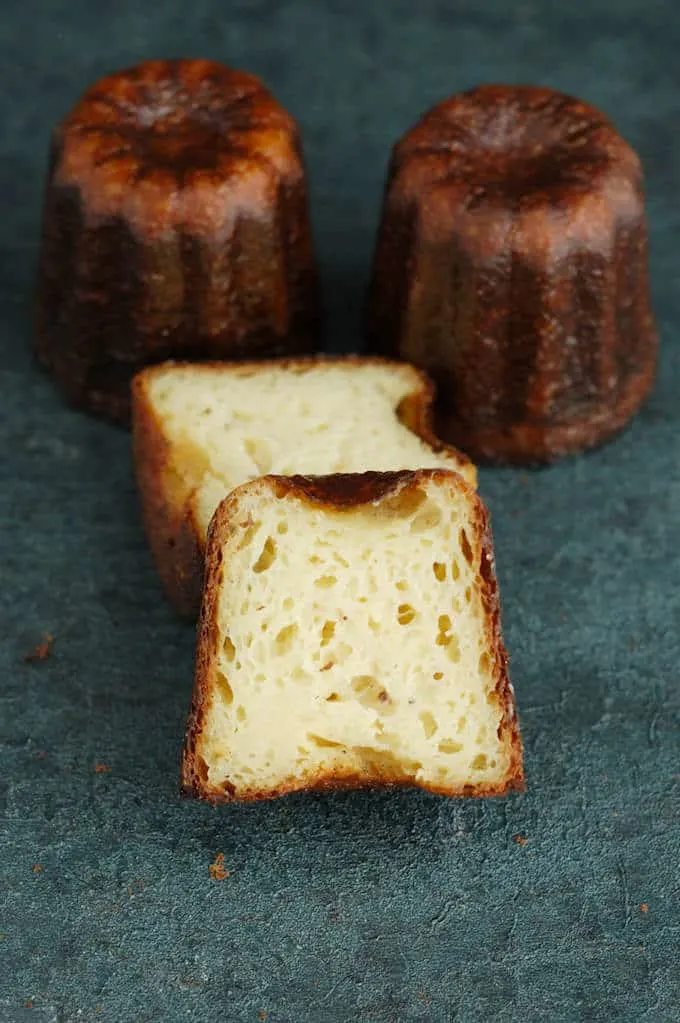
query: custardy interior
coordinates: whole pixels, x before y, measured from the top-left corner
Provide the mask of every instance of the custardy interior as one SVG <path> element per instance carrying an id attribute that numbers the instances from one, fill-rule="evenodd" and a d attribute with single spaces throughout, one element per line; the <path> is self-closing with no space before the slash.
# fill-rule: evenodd
<path id="1" fill-rule="evenodd" d="M 248 368 L 205 366 L 167 366 L 149 375 L 149 397 L 173 451 L 174 468 L 194 491 L 193 510 L 199 530 L 204 537 L 217 504 L 236 486 L 265 474 L 320 474 L 444 467 L 459 471 L 473 487 L 476 481 L 474 466 L 449 451 L 437 453 L 398 419 L 397 410 L 403 399 L 421 385 L 421 379 L 409 366 L 325 362 L 288 368 L 263 364 Z"/>
<path id="2" fill-rule="evenodd" d="M 358 772 L 381 781 L 405 781 L 453 790 L 503 785 L 511 767 L 510 737 L 498 733 L 504 709 L 495 690 L 494 665 L 481 593 L 479 538 L 469 520 L 470 501 L 454 487 L 430 483 L 426 490 L 405 491 L 377 503 L 334 512 L 290 497 L 265 501 L 246 496 L 233 516 L 234 530 L 223 545 L 223 577 L 218 598 L 217 648 L 213 652 L 213 683 L 197 751 L 211 788 L 227 782 L 239 793 L 303 787 L 316 778 Z"/>

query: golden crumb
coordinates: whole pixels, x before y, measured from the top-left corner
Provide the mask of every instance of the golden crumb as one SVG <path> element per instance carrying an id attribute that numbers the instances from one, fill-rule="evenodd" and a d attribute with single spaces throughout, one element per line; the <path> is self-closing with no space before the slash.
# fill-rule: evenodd
<path id="1" fill-rule="evenodd" d="M 210 876 L 213 880 L 224 880 L 230 876 L 230 871 L 225 869 L 224 864 L 225 857 L 222 852 L 216 854 L 214 862 L 210 864 L 209 870 Z"/>
<path id="2" fill-rule="evenodd" d="M 54 637 L 46 633 L 43 639 L 35 648 L 24 655 L 23 660 L 27 663 L 34 663 L 46 660 L 50 655 L 52 646 L 54 642 Z"/>

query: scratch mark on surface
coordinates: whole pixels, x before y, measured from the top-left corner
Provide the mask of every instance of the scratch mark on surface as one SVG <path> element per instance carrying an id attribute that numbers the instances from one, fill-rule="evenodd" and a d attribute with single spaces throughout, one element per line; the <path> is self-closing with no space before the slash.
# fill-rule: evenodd
<path id="1" fill-rule="evenodd" d="M 630 894 L 626 869 L 623 861 L 620 857 L 617 861 L 617 870 L 621 884 L 623 900 L 624 929 L 628 927 L 631 917 Z"/>
<path id="2" fill-rule="evenodd" d="M 650 746 L 654 746 L 657 741 L 657 728 L 659 716 L 658 711 L 655 711 L 651 718 L 648 729 L 648 742 Z"/>
<path id="3" fill-rule="evenodd" d="M 446 923 L 451 913 L 453 906 L 452 900 L 446 900 L 441 909 L 430 921 L 430 927 L 433 932 L 440 930 L 442 926 Z"/>
<path id="4" fill-rule="evenodd" d="M 587 790 L 584 771 L 579 771 L 579 784 L 580 808 L 583 821 L 587 821 L 588 813 Z"/>
<path id="5" fill-rule="evenodd" d="M 513 897 L 512 904 L 512 922 L 507 934 L 503 955 L 513 959 L 515 933 L 518 925 L 518 920 L 517 903 L 519 898 L 519 894 L 517 894 Z"/>

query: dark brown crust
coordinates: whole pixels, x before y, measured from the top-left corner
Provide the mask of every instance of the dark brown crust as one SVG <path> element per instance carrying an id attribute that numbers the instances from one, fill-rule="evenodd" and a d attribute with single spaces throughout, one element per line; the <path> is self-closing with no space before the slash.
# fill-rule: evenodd
<path id="1" fill-rule="evenodd" d="M 641 163 L 604 114 L 585 103 L 549 89 L 517 86 L 484 86 L 451 98 L 433 108 L 395 145 L 386 186 L 367 312 L 368 349 L 420 365 L 432 375 L 439 392 L 438 431 L 479 461 L 539 465 L 599 444 L 622 430 L 652 389 L 656 366 L 657 336 L 649 301 L 647 269 L 647 236 Z"/>
<path id="2" fill-rule="evenodd" d="M 377 503 L 409 491 L 415 492 L 433 482 L 443 482 L 464 493 L 474 507 L 476 543 L 480 554 L 479 574 L 483 606 L 487 616 L 487 642 L 496 671 L 495 690 L 503 713 L 497 736 L 510 744 L 511 758 L 505 780 L 501 785 L 467 786 L 454 790 L 444 786 L 424 785 L 407 775 L 398 778 L 382 776 L 380 771 L 362 772 L 333 770 L 305 778 L 296 777 L 273 790 L 254 789 L 240 792 L 237 802 L 275 798 L 297 791 L 334 791 L 346 789 L 361 789 L 419 787 L 436 794 L 454 797 L 499 796 L 524 789 L 523 752 L 513 688 L 509 678 L 507 653 L 502 639 L 499 598 L 489 514 L 476 492 L 456 473 L 436 469 L 382 473 L 351 474 L 335 477 L 265 477 L 237 489 L 221 504 L 212 520 L 208 541 L 206 578 L 198 634 L 194 687 L 181 764 L 181 789 L 183 794 L 215 803 L 235 802 L 233 786 L 209 786 L 197 748 L 203 726 L 205 713 L 213 687 L 213 652 L 219 647 L 218 600 L 222 576 L 222 547 L 231 530 L 232 516 L 238 508 L 242 493 L 254 488 L 270 487 L 276 497 L 288 497 L 304 502 L 312 502 L 333 511 L 347 511 L 358 506 Z"/>
<path id="3" fill-rule="evenodd" d="M 190 511 L 193 488 L 200 482 L 200 472 L 192 483 L 183 486 L 175 466 L 181 464 L 185 472 L 187 464 L 200 465 L 200 453 L 189 459 L 170 445 L 148 397 L 147 384 L 154 374 L 164 372 L 168 364 L 145 369 L 134 379 L 132 387 L 132 427 L 134 460 L 147 537 L 167 596 L 177 613 L 184 617 L 195 618 L 199 612 L 203 577 L 203 542 Z M 397 412 L 398 418 L 436 453 L 448 453 L 472 474 L 475 470 L 469 459 L 458 450 L 440 441 L 433 432 L 434 387 L 426 375 L 416 369 L 412 371 L 420 386 L 403 399 Z M 205 371 L 251 373 L 274 367 L 290 371 L 310 369 L 320 365 L 361 367 L 368 366 L 397 367 L 401 373 L 403 366 L 380 358 L 318 356 L 308 358 L 269 360 L 265 362 L 203 363 Z"/>
<path id="4" fill-rule="evenodd" d="M 481 464 L 536 466 L 548 465 L 564 457 L 599 446 L 623 431 L 650 394 L 655 383 L 656 357 L 652 357 L 644 371 L 630 380 L 614 405 L 598 409 L 590 416 L 579 421 L 547 428 L 529 423 L 497 428 L 475 429 L 463 424 L 454 416 L 448 417 L 444 411 L 437 422 L 439 430 L 454 443 L 458 442 Z"/>
<path id="5" fill-rule="evenodd" d="M 186 360 L 260 358 L 311 353 L 318 347 L 320 319 L 318 278 L 313 254 L 301 141 L 296 123 L 257 78 L 208 61 L 150 61 L 93 84 L 54 133 L 45 198 L 36 321 L 36 355 L 73 405 L 124 424 L 129 423 L 130 380 L 142 367 L 178 357 Z"/>
<path id="6" fill-rule="evenodd" d="M 176 455 L 166 438 L 145 391 L 145 378 L 143 374 L 134 380 L 132 388 L 132 438 L 133 458 L 145 532 L 164 589 L 175 611 L 182 617 L 193 618 L 200 606 L 203 575 L 203 547 L 198 529 L 191 513 L 191 487 L 186 485 L 175 468 Z"/>

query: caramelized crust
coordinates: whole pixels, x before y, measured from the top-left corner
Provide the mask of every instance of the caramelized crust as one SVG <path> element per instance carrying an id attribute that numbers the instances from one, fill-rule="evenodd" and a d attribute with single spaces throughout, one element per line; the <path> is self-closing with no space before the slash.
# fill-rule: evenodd
<path id="1" fill-rule="evenodd" d="M 318 328 L 318 286 L 312 250 L 301 142 L 296 124 L 256 77 L 204 60 L 151 61 L 101 80 L 90 88 L 54 132 L 44 214 L 44 230 L 39 282 L 37 354 L 73 403 L 123 422 L 129 418 L 129 380 L 140 367 L 170 358 L 252 358 L 309 352 L 316 347 Z"/>
<path id="2" fill-rule="evenodd" d="M 388 177 L 368 308 L 369 344 L 374 351 L 408 360 L 430 371 L 439 387 L 439 432 L 479 460 L 539 463 L 599 443 L 622 428 L 646 397 L 654 379 L 657 339 L 648 297 L 646 220 L 639 158 L 600 112 L 580 101 L 544 88 L 485 86 L 447 100 L 430 111 L 394 148 Z"/>
<path id="3" fill-rule="evenodd" d="M 489 514 L 480 498 L 461 477 L 446 470 L 433 469 L 382 473 L 342 474 L 318 477 L 303 476 L 281 477 L 270 476 L 237 489 L 220 505 L 211 523 L 206 558 L 206 574 L 198 633 L 194 688 L 181 765 L 181 789 L 183 794 L 216 803 L 231 802 L 234 798 L 233 788 L 228 782 L 219 787 L 209 784 L 207 766 L 197 751 L 197 743 L 204 727 L 208 704 L 215 685 L 213 654 L 219 643 L 218 600 L 223 573 L 222 547 L 231 530 L 241 490 L 252 486 L 271 487 L 279 498 L 290 496 L 299 501 L 331 510 L 348 512 L 362 505 L 375 505 L 392 500 L 408 504 L 409 495 L 418 495 L 431 481 L 441 481 L 465 493 L 474 506 L 474 531 L 481 545 L 480 575 L 483 587 L 482 601 L 486 614 L 487 647 L 495 673 L 494 689 L 503 712 L 498 731 L 499 740 L 507 742 L 512 750 L 509 768 L 502 786 L 466 786 L 453 792 L 450 787 L 419 783 L 420 787 L 436 794 L 458 797 L 497 796 L 525 789 L 523 752 L 513 686 L 508 675 L 508 659 L 501 632 L 500 604 L 495 571 L 495 561 Z M 272 790 L 251 789 L 239 792 L 238 801 L 248 801 L 275 798 L 297 791 L 329 791 L 349 789 L 395 788 L 413 786 L 413 778 L 395 776 L 393 771 L 382 772 L 373 766 L 361 773 L 336 769 L 315 775 L 298 776 Z"/>

